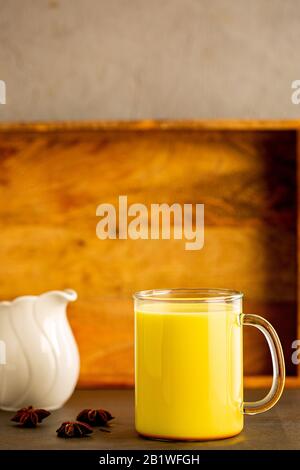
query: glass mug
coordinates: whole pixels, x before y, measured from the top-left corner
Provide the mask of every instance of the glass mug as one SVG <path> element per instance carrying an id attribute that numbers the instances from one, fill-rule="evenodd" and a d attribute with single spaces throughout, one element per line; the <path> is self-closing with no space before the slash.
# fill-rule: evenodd
<path id="1" fill-rule="evenodd" d="M 269 322 L 260 316 L 242 313 L 242 293 L 230 290 L 212 289 L 171 289 L 163 290 L 140 291 L 134 295 L 135 313 L 135 417 L 136 429 L 139 434 L 151 438 L 173 440 L 204 440 L 226 438 L 240 433 L 243 428 L 243 415 L 265 412 L 276 404 L 283 391 L 285 379 L 285 367 L 282 349 L 278 336 Z M 243 329 L 244 325 L 256 326 L 264 335 L 270 348 L 273 367 L 273 381 L 270 391 L 263 399 L 253 402 L 243 402 Z"/>

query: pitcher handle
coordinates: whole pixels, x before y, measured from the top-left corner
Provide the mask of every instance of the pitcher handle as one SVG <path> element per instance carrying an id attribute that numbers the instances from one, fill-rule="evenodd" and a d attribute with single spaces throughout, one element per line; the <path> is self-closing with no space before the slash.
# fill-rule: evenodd
<path id="1" fill-rule="evenodd" d="M 281 396 L 284 388 L 285 380 L 285 363 L 281 344 L 278 336 L 272 325 L 265 319 L 257 315 L 249 314 L 242 314 L 242 325 L 247 325 L 256 327 L 263 333 L 268 343 L 272 359 L 273 373 L 273 377 L 271 389 L 263 399 L 252 402 L 243 402 L 243 413 L 245 414 L 252 415 L 265 412 L 271 408 L 277 403 Z"/>

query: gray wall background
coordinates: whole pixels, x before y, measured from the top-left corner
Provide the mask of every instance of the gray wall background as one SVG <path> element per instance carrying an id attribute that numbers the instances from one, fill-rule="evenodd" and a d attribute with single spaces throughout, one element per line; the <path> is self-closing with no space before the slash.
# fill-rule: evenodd
<path id="1" fill-rule="evenodd" d="M 300 0 L 0 0 L 0 79 L 5 80 L 7 88 L 7 105 L 0 105 L 0 121 L 41 120 L 176 118 L 295 118 L 300 116 L 300 105 L 291 104 L 291 81 L 300 78 Z"/>

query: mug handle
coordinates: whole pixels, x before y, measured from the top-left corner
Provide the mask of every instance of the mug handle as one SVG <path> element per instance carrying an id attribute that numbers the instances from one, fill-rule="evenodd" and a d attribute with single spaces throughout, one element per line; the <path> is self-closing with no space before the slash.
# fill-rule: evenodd
<path id="1" fill-rule="evenodd" d="M 243 402 L 243 414 L 252 415 L 265 412 L 274 406 L 281 396 L 284 388 L 285 380 L 285 363 L 281 344 L 278 336 L 272 325 L 265 319 L 260 316 L 251 314 L 242 314 L 242 325 L 247 325 L 256 327 L 263 333 L 268 343 L 272 359 L 273 373 L 273 379 L 271 388 L 267 395 L 263 399 L 253 402 Z"/>

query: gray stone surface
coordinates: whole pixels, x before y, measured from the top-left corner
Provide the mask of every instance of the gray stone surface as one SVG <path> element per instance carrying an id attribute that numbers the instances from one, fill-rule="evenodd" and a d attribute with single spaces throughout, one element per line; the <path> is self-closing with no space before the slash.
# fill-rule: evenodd
<path id="1" fill-rule="evenodd" d="M 151 441 L 139 437 L 134 430 L 134 390 L 103 390 L 83 391 L 76 391 L 68 403 L 60 410 L 53 412 L 49 418 L 42 423 L 38 429 L 20 429 L 10 422 L 11 413 L 0 411 L 0 450 L 9 449 L 99 449 L 197 449 L 201 450 L 214 449 L 249 449 L 300 449 L 300 390 L 286 390 L 279 403 L 273 409 L 266 413 L 253 416 L 246 416 L 244 431 L 234 438 L 216 441 L 192 443 Z M 107 409 L 116 416 L 111 428 L 111 433 L 103 433 L 96 428 L 92 436 L 82 439 L 67 439 L 57 438 L 55 432 L 62 421 L 74 419 L 79 411 L 87 407 L 102 407 Z M 263 395 L 263 390 L 251 390 L 246 393 L 246 400 L 252 400 L 257 399 Z"/>
<path id="2" fill-rule="evenodd" d="M 5 80 L 7 87 L 7 105 L 0 105 L 0 121 L 39 120 L 177 118 L 295 118 L 300 116 L 300 105 L 291 104 L 291 81 L 300 78 L 299 66 L 300 52 L 300 10 L 298 0 L 153 0 L 0 0 L 0 79 Z"/>

